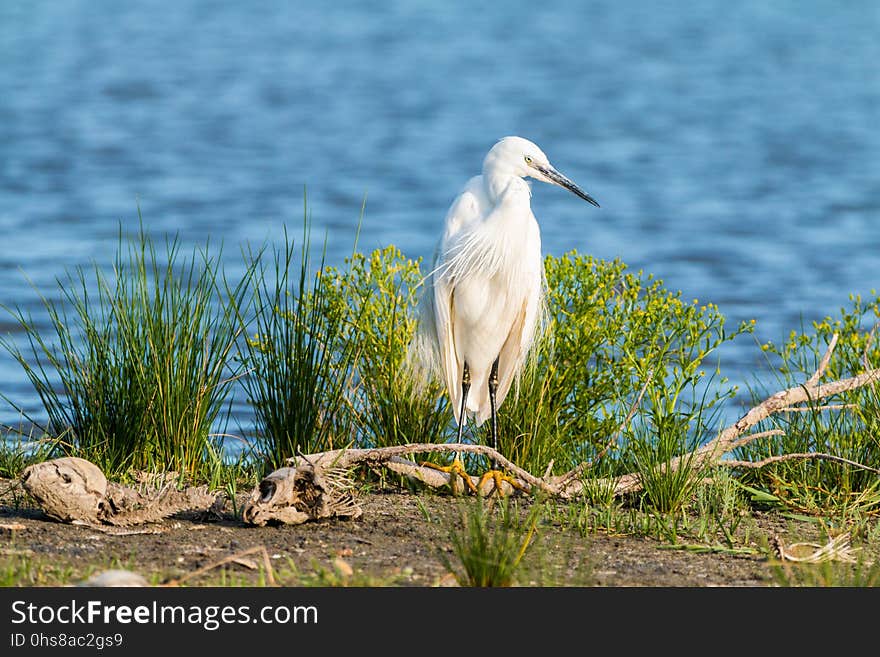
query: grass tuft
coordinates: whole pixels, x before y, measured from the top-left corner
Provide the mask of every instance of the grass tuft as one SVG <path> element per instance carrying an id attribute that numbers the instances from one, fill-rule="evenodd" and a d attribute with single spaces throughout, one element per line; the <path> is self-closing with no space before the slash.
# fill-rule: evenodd
<path id="1" fill-rule="evenodd" d="M 40 296 L 54 334 L 54 341 L 40 333 L 37 322 L 20 310 L 9 310 L 26 336 L 29 348 L 22 349 L 10 339 L 0 338 L 0 343 L 19 362 L 49 416 L 44 432 L 56 439 L 60 452 L 89 459 L 110 474 L 133 469 L 148 469 L 153 465 L 189 473 L 197 471 L 207 451 L 236 375 L 229 368 L 239 330 L 234 309 L 246 291 L 244 281 L 232 290 L 219 279 L 220 255 L 210 256 L 208 247 L 184 260 L 177 237 L 167 242 L 161 256 L 142 226 L 136 237 L 127 244 L 120 233 L 116 262 L 110 273 L 97 267 L 77 269 L 58 281 L 61 301 Z"/>
<path id="2" fill-rule="evenodd" d="M 534 501 L 525 520 L 521 519 L 517 503 L 506 497 L 494 504 L 488 503 L 483 497 L 460 501 L 460 526 L 450 527 L 450 537 L 454 554 L 458 560 L 459 567 L 454 566 L 445 552 L 440 553 L 441 559 L 447 569 L 461 586 L 484 587 L 505 587 L 514 585 L 523 558 L 528 550 L 532 548 L 536 530 L 542 516 L 543 503 Z"/>
<path id="3" fill-rule="evenodd" d="M 252 317 L 239 316 L 244 325 L 251 318 L 256 326 L 245 343 L 241 358 L 247 373 L 241 379 L 254 412 L 259 454 L 269 470 L 284 466 L 287 459 L 301 453 L 310 453 L 348 446 L 353 441 L 349 417 L 343 410 L 352 375 L 352 369 L 361 347 L 353 341 L 343 339 L 349 313 L 332 289 L 339 281 L 325 274 L 326 240 L 316 275 L 312 272 L 309 219 L 304 224 L 298 271 L 295 244 L 284 229 L 284 245 L 272 249 L 273 270 L 268 273 L 262 261 L 265 251 L 248 254 L 249 266 L 253 271 Z"/>

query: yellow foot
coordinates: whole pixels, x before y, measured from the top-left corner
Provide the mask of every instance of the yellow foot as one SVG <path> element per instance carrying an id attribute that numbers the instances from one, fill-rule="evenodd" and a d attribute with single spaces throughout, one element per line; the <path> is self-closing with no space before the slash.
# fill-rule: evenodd
<path id="1" fill-rule="evenodd" d="M 494 492 L 500 496 L 504 496 L 504 490 L 502 482 L 506 482 L 515 490 L 519 490 L 528 493 L 528 489 L 523 486 L 520 482 L 507 473 L 494 469 L 488 471 L 482 475 L 476 487 L 478 491 L 483 491 L 485 483 L 491 479 L 495 487 L 488 490 L 486 495 L 490 495 Z"/>
<path id="2" fill-rule="evenodd" d="M 442 471 L 450 474 L 450 485 L 455 489 L 453 482 L 458 474 L 472 493 L 478 493 L 478 488 L 473 482 L 460 460 L 455 458 L 449 466 L 443 466 L 429 462 L 422 462 L 421 465 Z"/>

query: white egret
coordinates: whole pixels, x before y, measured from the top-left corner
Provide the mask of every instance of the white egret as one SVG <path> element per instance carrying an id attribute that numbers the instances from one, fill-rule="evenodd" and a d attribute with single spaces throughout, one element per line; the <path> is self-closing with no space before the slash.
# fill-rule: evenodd
<path id="1" fill-rule="evenodd" d="M 471 178 L 449 208 L 423 294 L 416 337 L 413 344 L 416 358 L 445 382 L 458 428 L 458 443 L 469 414 L 478 427 L 490 418 L 492 445 L 497 450 L 497 412 L 526 361 L 541 324 L 544 301 L 544 275 L 539 226 L 530 206 L 531 192 L 527 178 L 562 186 L 598 208 L 600 204 L 552 166 L 543 151 L 528 139 L 508 135 L 491 147 L 483 162 L 482 174 Z M 455 457 L 453 468 L 472 486 Z"/>

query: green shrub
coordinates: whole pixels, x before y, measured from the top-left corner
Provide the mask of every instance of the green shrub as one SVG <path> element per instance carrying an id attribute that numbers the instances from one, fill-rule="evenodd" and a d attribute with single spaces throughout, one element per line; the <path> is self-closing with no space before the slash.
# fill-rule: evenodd
<path id="1" fill-rule="evenodd" d="M 344 329 L 344 339 L 360 346 L 353 385 L 349 395 L 349 407 L 358 430 L 359 444 L 366 447 L 380 447 L 411 442 L 444 442 L 447 437 L 451 414 L 440 384 L 434 380 L 423 386 L 416 382 L 406 364 L 407 349 L 415 331 L 418 296 L 422 280 L 418 261 L 407 259 L 394 245 L 373 251 L 368 257 L 357 252 L 346 261 L 347 269 L 344 273 L 334 268 L 325 268 L 325 276 L 338 283 L 331 288 L 338 297 L 336 304 L 345 307 L 348 319 Z"/>
<path id="2" fill-rule="evenodd" d="M 717 361 L 710 376 L 706 375 L 708 357 L 722 344 L 753 328 L 753 323 L 743 323 L 731 334 L 724 329 L 725 320 L 715 305 L 684 302 L 680 292 L 672 293 L 651 276 L 629 272 L 621 261 L 606 262 L 571 251 L 561 257 L 548 256 L 545 260 L 547 281 L 548 333 L 538 344 L 538 357 L 521 379 L 519 397 L 510 397 L 500 411 L 499 444 L 502 453 L 532 472 L 542 472 L 551 461 L 564 470 L 604 452 L 611 442 L 612 449 L 604 458 L 615 459 L 621 469 L 625 464 L 616 448 L 633 440 L 646 440 L 644 427 L 676 424 L 678 432 L 697 440 L 705 438 L 720 402 L 733 396 L 737 390 L 721 377 Z M 644 394 L 635 413 L 617 441 L 617 433 L 644 387 Z"/>

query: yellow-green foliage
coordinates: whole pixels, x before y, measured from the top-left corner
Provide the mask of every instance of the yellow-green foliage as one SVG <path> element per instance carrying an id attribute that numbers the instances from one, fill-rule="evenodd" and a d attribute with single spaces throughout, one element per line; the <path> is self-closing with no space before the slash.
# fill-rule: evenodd
<path id="1" fill-rule="evenodd" d="M 642 406 L 632 424 L 664 426 L 686 437 L 703 430 L 703 413 L 734 392 L 732 388 L 706 393 L 705 360 L 719 345 L 752 327 L 745 323 L 731 335 L 724 331 L 724 319 L 715 306 L 689 303 L 664 288 L 661 281 L 628 271 L 621 261 L 604 262 L 573 252 L 560 257 L 546 257 L 548 329 L 536 347 L 535 356 L 520 383 L 518 396 L 512 393 L 500 411 L 500 450 L 526 468 L 542 469 L 553 459 L 561 468 L 579 462 L 608 443 L 649 377 Z M 420 261 L 408 259 L 393 245 L 366 255 L 355 252 L 342 269 L 327 266 L 322 271 L 327 312 L 346 314 L 341 342 L 356 345 L 353 386 L 347 398 L 361 444 L 373 446 L 447 440 L 452 417 L 442 383 L 433 380 L 426 388 L 413 381 L 405 364 L 407 349 L 416 329 L 416 311 L 423 288 Z"/>
<path id="2" fill-rule="evenodd" d="M 390 387 L 398 376 L 406 354 L 407 346 L 415 330 L 415 311 L 418 301 L 417 294 L 421 279 L 419 262 L 404 257 L 397 247 L 392 245 L 372 252 L 368 257 L 358 253 L 346 261 L 350 270 L 346 278 L 341 278 L 340 294 L 351 304 L 352 312 L 358 316 L 358 324 L 350 326 L 350 338 L 358 340 L 361 347 L 359 371 L 381 379 Z"/>
<path id="3" fill-rule="evenodd" d="M 721 400 L 734 395 L 734 387 L 709 391 L 705 360 L 724 342 L 752 329 L 752 323 L 742 323 L 732 334 L 724 330 L 724 319 L 715 305 L 683 301 L 680 292 L 671 292 L 652 276 L 630 271 L 620 260 L 603 261 L 572 251 L 560 257 L 548 256 L 545 260 L 547 283 L 548 333 L 540 343 L 537 361 L 523 378 L 520 397 L 506 402 L 501 419 L 500 443 L 502 451 L 521 464 L 540 472 L 551 459 L 564 468 L 591 457 L 612 439 L 644 386 L 643 400 L 624 437 L 634 438 L 639 427 L 675 424 L 682 437 L 700 432 L 708 418 L 703 416 Z M 717 365 L 710 370 L 717 374 Z"/>
<path id="4" fill-rule="evenodd" d="M 792 330 L 786 340 L 779 347 L 770 341 L 762 345 L 763 351 L 779 359 L 778 371 L 789 381 L 798 380 L 804 373 L 808 377 L 814 372 L 834 333 L 838 333 L 838 342 L 826 371 L 831 380 L 853 375 L 864 370 L 867 364 L 871 367 L 880 367 L 880 337 L 875 329 L 880 318 L 880 297 L 872 290 L 872 299 L 866 301 L 859 295 L 853 294 L 849 296 L 851 308 L 840 308 L 840 317 L 827 316 L 821 321 L 812 323 L 812 332 Z"/>
<path id="5" fill-rule="evenodd" d="M 344 306 L 349 320 L 346 325 L 344 339 L 358 345 L 358 358 L 354 365 L 355 373 L 350 399 L 355 425 L 360 431 L 360 440 L 364 445 L 379 446 L 416 442 L 439 442 L 444 440 L 451 415 L 447 411 L 446 399 L 438 382 L 431 382 L 426 388 L 413 381 L 405 364 L 407 349 L 416 328 L 416 311 L 422 286 L 420 261 L 406 258 L 394 245 L 372 251 L 369 256 L 357 253 L 347 260 L 345 271 L 326 267 L 324 275 L 334 281 L 332 303 Z"/>

